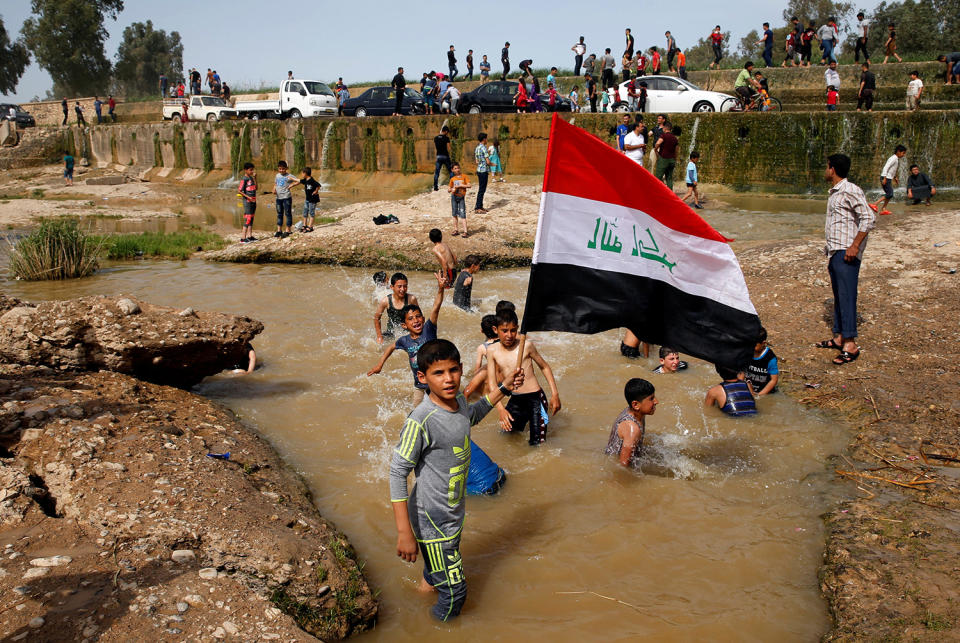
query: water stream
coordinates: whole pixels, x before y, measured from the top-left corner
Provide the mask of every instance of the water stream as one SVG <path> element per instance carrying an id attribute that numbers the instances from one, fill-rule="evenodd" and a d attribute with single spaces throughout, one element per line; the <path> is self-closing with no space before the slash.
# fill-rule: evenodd
<path id="1" fill-rule="evenodd" d="M 499 434 L 491 417 L 474 430 L 474 440 L 509 473 L 508 484 L 497 498 L 470 498 L 462 548 L 470 593 L 462 619 L 440 626 L 427 615 L 430 600 L 414 592 L 422 566 L 402 563 L 395 555 L 395 532 L 387 489 L 387 463 L 409 405 L 411 376 L 403 358 L 394 355 L 381 376 L 365 376 L 380 354 L 372 330 L 374 287 L 369 270 L 306 266 L 211 264 L 193 261 L 112 264 L 92 279 L 58 283 L 0 282 L 4 292 L 30 300 L 125 293 L 162 305 L 224 311 L 262 319 L 267 329 L 255 344 L 264 368 L 247 377 L 220 376 L 206 380 L 197 391 L 224 403 L 271 442 L 310 484 L 321 512 L 346 532 L 367 564 L 366 573 L 383 600 L 380 623 L 365 640 L 404 641 L 443 634 L 474 640 L 512 641 L 537 637 L 561 641 L 608 639 L 782 641 L 816 640 L 830 627 L 816 577 L 824 543 L 820 515 L 831 503 L 831 479 L 823 460 L 846 444 L 846 431 L 778 394 L 763 401 L 759 417 L 736 421 L 700 408 L 705 389 L 717 380 L 711 366 L 692 359 L 690 371 L 672 376 L 650 376 L 655 360 L 630 361 L 619 356 L 617 332 L 586 336 L 542 332 L 532 337 L 557 374 L 564 410 L 553 420 L 547 445 L 532 450 L 522 438 Z M 648 423 L 646 475 L 621 470 L 601 454 L 612 420 L 623 407 L 622 384 L 635 375 L 653 380 L 661 406 Z M 498 299 L 525 300 L 526 270 L 480 271 L 473 293 L 482 312 L 490 312 Z M 458 345 L 471 372 L 481 316 L 456 309 L 448 301 L 440 314 L 440 333 Z M 433 292 L 428 274 L 411 273 L 411 290 L 427 305 Z"/>

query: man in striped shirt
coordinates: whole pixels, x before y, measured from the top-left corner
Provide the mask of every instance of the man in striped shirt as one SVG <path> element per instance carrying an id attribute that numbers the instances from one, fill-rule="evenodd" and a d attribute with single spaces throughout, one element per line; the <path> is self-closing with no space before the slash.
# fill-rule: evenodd
<path id="1" fill-rule="evenodd" d="M 856 343 L 857 331 L 857 313 L 856 309 L 859 269 L 868 234 L 875 225 L 876 215 L 868 206 L 864 193 L 859 187 L 847 180 L 851 162 L 847 155 L 835 154 L 828 157 L 825 177 L 832 185 L 829 191 L 825 229 L 826 242 L 825 249 L 834 298 L 833 337 L 818 344 L 820 348 L 834 349 L 841 352 L 832 362 L 838 365 L 850 363 L 859 357 L 860 350 Z"/>

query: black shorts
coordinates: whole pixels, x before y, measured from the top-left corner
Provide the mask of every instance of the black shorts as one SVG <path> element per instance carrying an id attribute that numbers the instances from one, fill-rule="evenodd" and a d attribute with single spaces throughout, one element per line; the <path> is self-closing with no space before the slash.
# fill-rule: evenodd
<path id="1" fill-rule="evenodd" d="M 620 347 L 620 351 L 623 356 L 632 359 L 636 359 L 640 357 L 640 351 L 638 347 L 632 347 L 627 345 L 621 341 Z"/>
<path id="2" fill-rule="evenodd" d="M 685 185 L 689 188 L 695 188 L 696 186 L 696 184 L 694 183 L 689 183 L 689 182 Z"/>
<path id="3" fill-rule="evenodd" d="M 742 98 L 747 102 L 752 101 L 753 91 L 751 87 L 745 86 L 735 87 L 735 92 Z"/>
<path id="4" fill-rule="evenodd" d="M 256 208 L 256 202 L 252 202 L 244 200 L 243 205 L 243 211 L 245 215 L 251 215 L 255 214 Z"/>
<path id="5" fill-rule="evenodd" d="M 881 185 L 886 199 L 894 199 L 894 192 L 892 183 L 892 180 L 888 179 Z"/>
<path id="6" fill-rule="evenodd" d="M 545 441 L 548 422 L 549 422 L 547 399 L 544 393 L 542 390 L 536 392 L 515 394 L 507 402 L 506 408 L 513 418 L 511 426 L 511 433 L 520 433 L 529 422 L 529 445 L 536 445 Z"/>

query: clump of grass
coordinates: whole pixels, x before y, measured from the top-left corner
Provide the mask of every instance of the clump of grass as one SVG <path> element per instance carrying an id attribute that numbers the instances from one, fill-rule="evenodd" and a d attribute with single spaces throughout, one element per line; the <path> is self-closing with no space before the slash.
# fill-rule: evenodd
<path id="1" fill-rule="evenodd" d="M 100 246 L 96 239 L 87 236 L 79 227 L 76 219 L 63 218 L 42 221 L 37 229 L 17 242 L 10 250 L 10 270 L 13 278 L 32 281 L 69 279 L 89 276 L 99 267 L 98 258 Z"/>
<path id="2" fill-rule="evenodd" d="M 30 194 L 32 199 L 42 199 L 45 194 L 45 190 L 38 188 L 34 188 Z"/>
<path id="3" fill-rule="evenodd" d="M 929 611 L 927 611 L 922 618 L 921 621 L 925 626 L 928 629 L 935 631 L 943 631 L 951 628 L 952 623 L 948 618 L 941 616 Z"/>
<path id="4" fill-rule="evenodd" d="M 194 252 L 221 248 L 224 244 L 223 238 L 216 234 L 196 229 L 190 229 L 172 233 L 156 232 L 146 232 L 138 234 L 115 235 L 104 238 L 107 258 L 119 260 L 141 257 L 157 257 L 174 258 L 183 260 L 189 258 Z"/>

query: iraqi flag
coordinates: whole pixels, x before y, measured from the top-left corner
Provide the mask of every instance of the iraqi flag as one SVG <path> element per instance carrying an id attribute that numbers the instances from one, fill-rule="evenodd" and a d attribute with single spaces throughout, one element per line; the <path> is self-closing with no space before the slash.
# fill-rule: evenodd
<path id="1" fill-rule="evenodd" d="M 625 326 L 646 342 L 673 347 L 683 353 L 728 366 L 743 366 L 750 358 L 761 326 L 738 262 L 727 240 L 644 168 L 595 137 L 553 115 L 533 259 L 521 331 L 561 331 L 590 334 Z M 678 163 L 676 174 L 682 174 L 684 166 Z"/>

